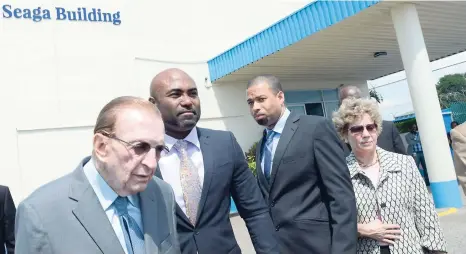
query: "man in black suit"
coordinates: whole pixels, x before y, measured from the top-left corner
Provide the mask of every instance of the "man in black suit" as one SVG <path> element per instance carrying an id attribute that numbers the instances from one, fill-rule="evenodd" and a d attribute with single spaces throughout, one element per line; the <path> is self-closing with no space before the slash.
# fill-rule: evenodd
<path id="1" fill-rule="evenodd" d="M 278 78 L 271 76 L 259 76 L 248 82 L 247 95 L 247 101 L 252 115 L 258 124 L 266 127 L 262 138 L 257 146 L 256 159 L 258 182 L 263 195 L 269 206 L 270 213 L 279 239 L 280 253 L 300 254 L 304 253 L 317 254 L 356 254 L 357 234 L 357 214 L 354 194 L 348 168 L 345 161 L 343 147 L 332 124 L 328 119 L 318 116 L 299 115 L 291 113 L 284 105 L 285 98 Z"/>
<path id="2" fill-rule="evenodd" d="M 214 254 L 227 253 L 232 254 L 241 253 L 233 232 L 229 217 L 230 207 L 230 196 L 234 199 L 239 213 L 246 223 L 256 252 L 265 254 L 279 253 L 272 222 L 266 205 L 254 177 L 245 160 L 244 154 L 232 133 L 225 131 L 219 131 L 196 127 L 201 114 L 200 101 L 197 88 L 193 79 L 183 71 L 178 69 L 167 69 L 153 78 L 151 85 L 151 96 L 149 100 L 158 106 L 162 114 L 166 130 L 165 142 L 168 150 L 162 155 L 156 175 L 170 184 L 174 191 L 177 204 L 176 213 L 178 222 L 177 226 L 182 254 Z"/>
<path id="3" fill-rule="evenodd" d="M 398 129 L 392 121 L 385 121 L 385 119 L 382 123 L 382 133 L 378 136 L 377 146 L 378 146 L 385 150 L 392 152 L 406 155 L 406 149 L 400 136 Z M 345 86 L 340 88 L 340 94 L 339 92 L 340 102 L 349 97 L 361 98 L 361 92 L 359 88 L 355 86 Z M 345 149 L 345 155 L 347 156 L 352 151 L 348 143 Z"/>
<path id="4" fill-rule="evenodd" d="M 8 254 L 13 254 L 15 247 L 15 237 L 14 233 L 16 208 L 9 189 L 7 186 L 0 186 L 0 220 L 1 224 L 0 235 L 1 246 L 0 249 L 0 253 L 4 251 L 5 246 Z"/>

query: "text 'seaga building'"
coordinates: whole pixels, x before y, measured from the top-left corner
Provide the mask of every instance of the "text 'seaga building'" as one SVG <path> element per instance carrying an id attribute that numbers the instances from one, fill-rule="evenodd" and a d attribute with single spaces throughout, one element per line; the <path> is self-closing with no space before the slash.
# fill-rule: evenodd
<path id="1" fill-rule="evenodd" d="M 43 7 L 30 8 L 16 7 L 10 4 L 4 4 L 2 7 L 2 17 L 6 19 L 17 19 L 30 20 L 34 22 L 40 22 L 46 20 L 68 21 L 83 22 L 87 22 L 110 23 L 114 25 L 121 25 L 121 16 L 120 11 L 111 12 L 97 8 L 81 7 L 74 9 L 60 7 L 56 7 L 53 9 L 41 8 Z"/>

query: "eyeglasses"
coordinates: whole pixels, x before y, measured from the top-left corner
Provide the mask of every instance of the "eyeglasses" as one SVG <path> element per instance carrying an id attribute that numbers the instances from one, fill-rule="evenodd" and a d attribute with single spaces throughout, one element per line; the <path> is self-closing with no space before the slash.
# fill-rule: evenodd
<path id="1" fill-rule="evenodd" d="M 117 137 L 113 134 L 110 134 L 105 132 L 101 132 L 101 134 L 107 137 L 118 141 L 122 143 L 123 143 L 135 153 L 133 154 L 140 156 L 146 154 L 153 148 L 154 148 L 158 157 L 163 150 L 168 151 L 168 147 L 167 147 L 163 145 L 158 145 L 154 147 L 147 142 L 142 141 L 128 142 L 121 139 Z"/>
<path id="2" fill-rule="evenodd" d="M 352 134 L 360 134 L 364 132 L 364 128 L 365 129 L 370 133 L 372 133 L 376 131 L 377 129 L 377 124 L 373 123 L 374 124 L 368 124 L 364 126 L 365 125 L 358 125 L 350 127 L 349 130 Z"/>

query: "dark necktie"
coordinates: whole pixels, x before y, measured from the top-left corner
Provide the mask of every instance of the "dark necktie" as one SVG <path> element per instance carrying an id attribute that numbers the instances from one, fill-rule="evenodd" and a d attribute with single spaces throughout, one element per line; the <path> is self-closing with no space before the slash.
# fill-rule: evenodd
<path id="1" fill-rule="evenodd" d="M 264 174 L 267 181 L 271 180 L 270 179 L 271 170 L 272 166 L 272 160 L 273 156 L 272 152 L 273 146 L 273 138 L 275 134 L 276 133 L 272 130 L 267 132 L 266 140 L 264 146 Z"/>
<path id="2" fill-rule="evenodd" d="M 129 215 L 128 210 L 128 198 L 119 196 L 114 202 L 115 209 L 116 209 L 125 238 L 126 246 L 129 254 L 145 254 L 144 245 L 144 238 L 143 234 L 141 230 L 137 224 L 134 218 Z"/>

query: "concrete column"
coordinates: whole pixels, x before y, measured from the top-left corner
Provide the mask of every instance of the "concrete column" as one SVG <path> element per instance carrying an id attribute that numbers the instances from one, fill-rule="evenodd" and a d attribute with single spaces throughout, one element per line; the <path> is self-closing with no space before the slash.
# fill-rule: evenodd
<path id="1" fill-rule="evenodd" d="M 437 93 L 428 55 L 417 11 L 414 4 L 400 4 L 391 9 L 391 14 L 407 79 L 414 108 L 424 154 L 426 161 L 434 202 L 437 208 L 454 207 L 462 207 L 462 202 L 455 172 L 444 125 Z"/>

